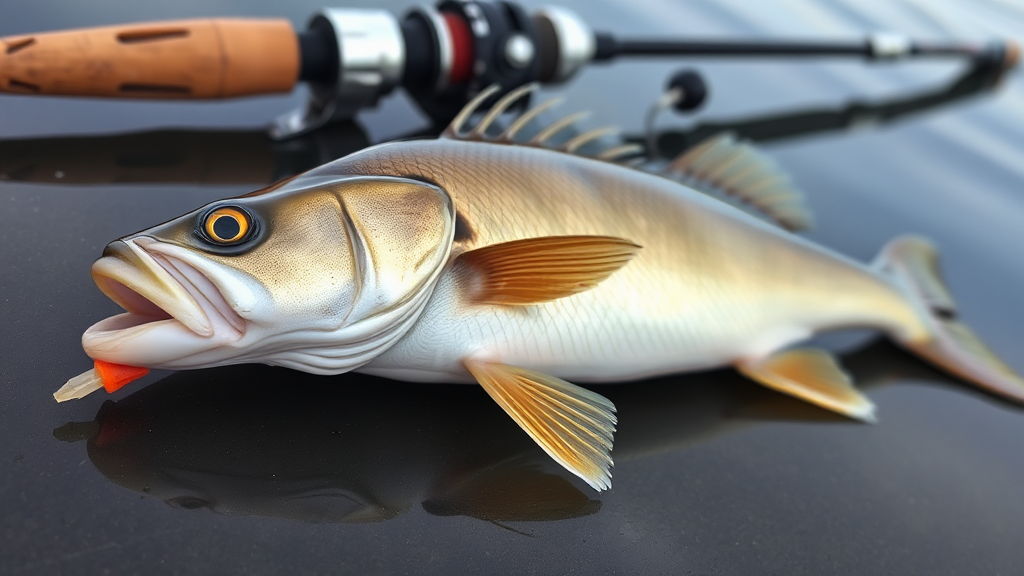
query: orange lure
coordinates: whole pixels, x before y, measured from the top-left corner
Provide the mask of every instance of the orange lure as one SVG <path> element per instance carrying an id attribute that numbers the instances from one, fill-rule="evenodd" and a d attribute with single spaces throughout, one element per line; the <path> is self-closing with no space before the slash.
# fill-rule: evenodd
<path id="1" fill-rule="evenodd" d="M 95 360 L 93 369 L 87 371 L 71 379 L 54 394 L 54 398 L 59 402 L 80 398 L 102 387 L 109 393 L 113 393 L 127 384 L 144 376 L 150 372 L 148 368 L 111 363 L 99 360 Z"/>

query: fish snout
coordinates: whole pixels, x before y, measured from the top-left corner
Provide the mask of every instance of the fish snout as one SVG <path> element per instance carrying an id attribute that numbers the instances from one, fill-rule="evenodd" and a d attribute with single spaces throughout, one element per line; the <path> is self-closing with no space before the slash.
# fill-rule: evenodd
<path id="1" fill-rule="evenodd" d="M 175 319 L 197 335 L 207 337 L 213 335 L 213 325 L 199 303 L 182 282 L 172 274 L 173 267 L 162 265 L 154 255 L 140 247 L 135 239 L 113 241 L 107 245 L 101 258 L 94 263 L 91 270 L 94 281 L 103 293 L 131 314 L 157 319 Z"/>

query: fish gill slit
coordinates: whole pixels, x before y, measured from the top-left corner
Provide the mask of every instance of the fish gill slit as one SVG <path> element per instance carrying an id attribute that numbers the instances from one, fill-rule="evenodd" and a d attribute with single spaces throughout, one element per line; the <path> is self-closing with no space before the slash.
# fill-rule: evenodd
<path id="1" fill-rule="evenodd" d="M 338 197 L 338 203 L 341 210 L 350 252 L 354 260 L 355 288 L 352 307 L 342 320 L 343 324 L 348 322 L 349 317 L 354 310 L 362 295 L 366 273 L 366 255 L 361 242 L 357 241 L 358 233 L 353 223 L 351 216 L 343 199 Z"/>
<path id="2" fill-rule="evenodd" d="M 456 210 L 455 219 L 454 242 L 467 243 L 475 241 L 477 237 L 475 229 L 472 226 L 461 211 Z"/>

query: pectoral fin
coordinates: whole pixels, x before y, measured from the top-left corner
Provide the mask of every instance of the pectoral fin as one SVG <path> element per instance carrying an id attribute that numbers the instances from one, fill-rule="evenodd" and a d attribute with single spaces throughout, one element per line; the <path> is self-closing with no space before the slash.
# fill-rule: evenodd
<path id="1" fill-rule="evenodd" d="M 620 238 L 600 236 L 552 236 L 518 240 L 488 246 L 460 254 L 459 261 L 467 270 L 464 287 L 470 300 L 478 304 L 517 305 L 531 305 L 569 296 L 592 288 L 629 262 L 639 252 L 640 246 Z"/>
<path id="2" fill-rule="evenodd" d="M 599 491 L 610 488 L 612 460 L 610 456 L 616 422 L 614 405 L 604 397 L 560 379 L 535 372 L 498 363 L 465 359 L 464 365 L 493 399 L 558 463 Z"/>
<path id="3" fill-rule="evenodd" d="M 758 361 L 740 361 L 736 366 L 739 371 L 748 377 L 774 390 L 791 395 L 852 418 L 868 422 L 875 422 L 875 405 L 852 386 L 850 379 L 841 369 L 832 354 L 816 349 L 795 349 L 782 352 Z"/>

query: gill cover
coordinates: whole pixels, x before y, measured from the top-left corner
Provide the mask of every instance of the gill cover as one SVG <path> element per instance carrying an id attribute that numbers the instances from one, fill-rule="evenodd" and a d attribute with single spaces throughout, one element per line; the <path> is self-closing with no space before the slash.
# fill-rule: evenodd
<path id="1" fill-rule="evenodd" d="M 362 366 L 391 346 L 412 327 L 428 300 L 449 256 L 454 236 L 455 220 L 454 206 L 448 194 L 438 187 L 415 180 L 392 177 L 346 177 L 317 187 L 329 190 L 336 197 L 348 244 L 342 252 L 347 252 L 351 263 L 351 278 L 337 278 L 330 283 L 349 284 L 350 290 L 343 295 L 351 304 L 343 316 L 323 325 L 308 317 L 287 331 L 289 318 L 279 317 L 275 333 L 255 360 L 316 373 L 331 374 L 349 371 Z"/>

